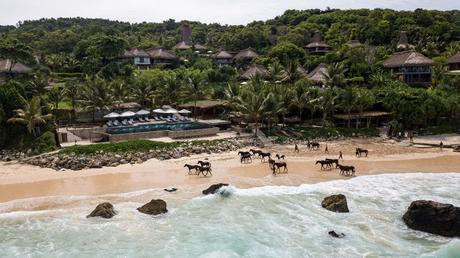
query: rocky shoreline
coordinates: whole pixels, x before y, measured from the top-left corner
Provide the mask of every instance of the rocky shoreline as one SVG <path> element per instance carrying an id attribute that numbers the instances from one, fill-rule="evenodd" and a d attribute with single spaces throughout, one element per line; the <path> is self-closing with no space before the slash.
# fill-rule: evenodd
<path id="1" fill-rule="evenodd" d="M 218 142 L 214 144 L 202 145 L 194 145 L 191 143 L 185 143 L 180 147 L 168 150 L 162 149 L 153 149 L 143 152 L 109 153 L 100 152 L 93 154 L 74 154 L 76 153 L 64 154 L 59 152 L 50 154 L 45 154 L 33 157 L 29 157 L 23 152 L 0 151 L 0 161 L 6 162 L 16 160 L 21 163 L 33 165 L 45 168 L 51 168 L 55 170 L 79 170 L 91 168 L 114 167 L 124 164 L 137 164 L 142 163 L 150 159 L 167 160 L 172 159 L 176 159 L 190 156 L 194 154 L 206 154 L 219 153 L 238 150 L 247 146 L 251 146 L 260 144 L 253 138 L 241 138 L 239 139 L 231 139 Z"/>

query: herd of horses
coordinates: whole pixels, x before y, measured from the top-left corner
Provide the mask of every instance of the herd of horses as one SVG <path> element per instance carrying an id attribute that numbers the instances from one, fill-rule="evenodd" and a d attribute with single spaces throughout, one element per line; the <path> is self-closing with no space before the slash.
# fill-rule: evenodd
<path id="1" fill-rule="evenodd" d="M 277 154 L 275 156 L 277 160 L 272 159 L 272 154 L 258 149 L 251 149 L 248 151 L 239 151 L 238 154 L 240 158 L 240 163 L 252 163 L 253 159 L 260 159 L 262 163 L 268 161 L 269 169 L 272 171 L 273 175 L 284 173 L 288 173 L 287 163 L 285 161 L 285 155 Z M 346 176 L 355 176 L 355 166 L 347 166 L 339 164 L 339 159 L 333 159 L 327 158 L 325 159 L 316 161 L 315 165 L 320 164 L 321 166 L 321 170 L 340 169 L 340 174 Z M 205 178 L 208 174 L 212 175 L 211 162 L 199 160 L 196 164 L 187 164 L 183 165 L 188 169 L 188 175 L 198 175 L 202 174 Z M 369 151 L 361 148 L 356 148 L 355 153 L 357 157 L 368 156 Z M 312 142 L 308 141 L 307 146 L 309 150 L 316 150 L 320 148 L 320 144 L 317 142 Z"/>
<path id="2" fill-rule="evenodd" d="M 208 174 L 212 175 L 212 172 L 211 163 L 207 161 L 201 161 L 201 160 L 196 163 L 198 164 L 185 164 L 184 167 L 188 168 L 188 174 L 191 175 L 195 175 L 199 176 L 201 174 L 206 177 Z"/>
<path id="3" fill-rule="evenodd" d="M 276 154 L 277 161 L 273 159 L 272 159 L 271 155 L 272 156 L 270 152 L 265 152 L 261 150 L 255 149 L 251 149 L 248 151 L 239 151 L 238 154 L 240 157 L 240 162 L 243 163 L 251 163 L 253 159 L 258 158 L 260 158 L 261 162 L 266 162 L 268 157 L 268 161 L 269 167 L 273 174 L 287 173 L 288 172 L 287 163 L 283 160 L 285 159 L 285 155 L 280 154 Z"/>

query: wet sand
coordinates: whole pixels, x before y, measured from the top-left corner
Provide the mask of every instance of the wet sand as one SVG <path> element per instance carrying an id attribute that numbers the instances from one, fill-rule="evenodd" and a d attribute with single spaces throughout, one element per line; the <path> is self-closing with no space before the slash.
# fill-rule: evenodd
<path id="1" fill-rule="evenodd" d="M 460 153 L 456 153 L 446 150 L 442 152 L 438 149 L 432 148 L 419 149 L 381 141 L 377 139 L 368 140 L 361 139 L 327 142 L 330 153 L 324 154 L 324 143 L 321 150 L 310 151 L 301 145 L 301 153 L 294 153 L 293 146 L 275 146 L 264 150 L 286 155 L 289 173 L 273 176 L 266 163 L 262 163 L 259 158 L 248 164 L 240 164 L 236 151 L 211 155 L 204 154 L 173 160 L 161 161 L 153 159 L 141 164 L 119 166 L 77 171 L 59 171 L 20 164 L 16 162 L 0 163 L 0 202 L 37 197 L 56 196 L 61 197 L 81 195 L 92 196 L 138 191 L 147 189 L 176 187 L 180 190 L 187 189 L 174 198 L 190 198 L 200 195 L 202 190 L 207 188 L 210 184 L 224 182 L 243 188 L 270 185 L 283 185 L 296 186 L 307 183 L 315 183 L 325 181 L 351 178 L 340 175 L 337 169 L 321 171 L 319 166 L 314 165 L 316 160 L 327 158 L 337 158 L 339 149 L 344 153 L 344 165 L 352 165 L 356 167 L 356 176 L 390 173 L 428 172 L 432 173 L 455 172 L 460 172 Z M 182 166 L 186 163 L 195 164 L 197 160 L 207 158 L 212 162 L 213 177 L 199 177 L 195 175 L 188 175 L 187 170 Z M 369 157 L 358 158 L 354 156 L 354 147 L 360 147 L 369 149 Z"/>

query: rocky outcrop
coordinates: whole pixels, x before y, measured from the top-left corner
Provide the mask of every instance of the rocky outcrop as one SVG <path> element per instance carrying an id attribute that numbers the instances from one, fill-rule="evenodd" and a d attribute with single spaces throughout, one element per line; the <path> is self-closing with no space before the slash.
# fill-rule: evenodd
<path id="1" fill-rule="evenodd" d="M 419 200 L 412 202 L 405 214 L 402 216 L 405 223 L 409 228 L 434 234 L 451 237 L 460 237 L 460 207 L 456 207 L 451 204 L 445 204 L 432 201 L 422 200 Z"/>
<path id="2" fill-rule="evenodd" d="M 139 211 L 139 212 L 151 215 L 157 215 L 162 214 L 168 212 L 167 207 L 167 205 L 165 201 L 160 199 L 152 199 L 150 202 L 136 209 Z"/>
<path id="3" fill-rule="evenodd" d="M 339 195 L 334 195 L 326 197 L 321 203 L 322 207 L 328 210 L 335 212 L 340 212 L 344 213 L 345 212 L 349 212 L 347 201 L 345 195 L 341 194 L 337 194 Z"/>
<path id="4" fill-rule="evenodd" d="M 87 214 L 87 218 L 94 217 L 100 217 L 108 219 L 111 218 L 117 214 L 115 210 L 114 211 L 114 206 L 110 203 L 106 202 L 98 205 L 96 207 L 88 216 Z"/>
<path id="5" fill-rule="evenodd" d="M 202 191 L 203 194 L 206 195 L 211 194 L 215 194 L 220 188 L 224 186 L 228 186 L 228 184 L 224 183 L 217 183 L 219 184 L 214 184 L 212 185 L 208 188 Z"/>
<path id="6" fill-rule="evenodd" d="M 79 170 L 92 168 L 113 167 L 125 164 L 138 164 L 154 158 L 161 160 L 176 159 L 189 156 L 194 154 L 211 153 L 218 153 L 237 150 L 250 145 L 253 143 L 252 138 L 245 138 L 241 139 L 235 139 L 218 142 L 211 144 L 195 145 L 191 143 L 185 143 L 176 148 L 168 150 L 160 149 L 156 150 L 154 149 L 142 152 L 136 152 L 117 154 L 100 152 L 93 154 L 77 154 L 73 153 L 67 154 L 58 153 L 50 155 L 34 157 L 24 161 L 25 163 L 37 166 L 55 169 L 56 170 Z M 5 159 L 11 156 L 12 155 L 7 155 Z"/>

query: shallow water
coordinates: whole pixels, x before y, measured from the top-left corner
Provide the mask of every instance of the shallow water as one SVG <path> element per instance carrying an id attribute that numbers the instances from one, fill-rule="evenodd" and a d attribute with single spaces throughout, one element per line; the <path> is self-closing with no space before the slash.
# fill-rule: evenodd
<path id="1" fill-rule="evenodd" d="M 170 202 L 167 194 L 157 189 L 114 196 L 54 198 L 31 199 L 0 204 L 0 257 L 221 257 L 460 257 L 460 240 L 441 237 L 408 229 L 400 219 L 412 200 L 427 199 L 460 205 L 459 190 L 460 174 L 390 174 L 392 175 L 364 176 L 348 180 L 340 180 L 296 187 L 271 186 L 248 189 L 226 189 L 232 193 L 227 199 L 217 195 L 184 200 L 177 198 Z M 341 193 L 346 194 L 351 213 L 346 214 L 334 213 L 321 208 L 320 203 L 326 195 Z M 168 203 L 169 214 L 153 217 L 137 212 L 136 208 L 153 198 L 164 198 Z M 107 200 L 112 201 L 119 214 L 110 220 L 85 217 L 97 203 Z M 346 233 L 346 238 L 336 240 L 326 233 L 331 230 Z M 39 210 L 28 211 L 31 207 Z"/>

